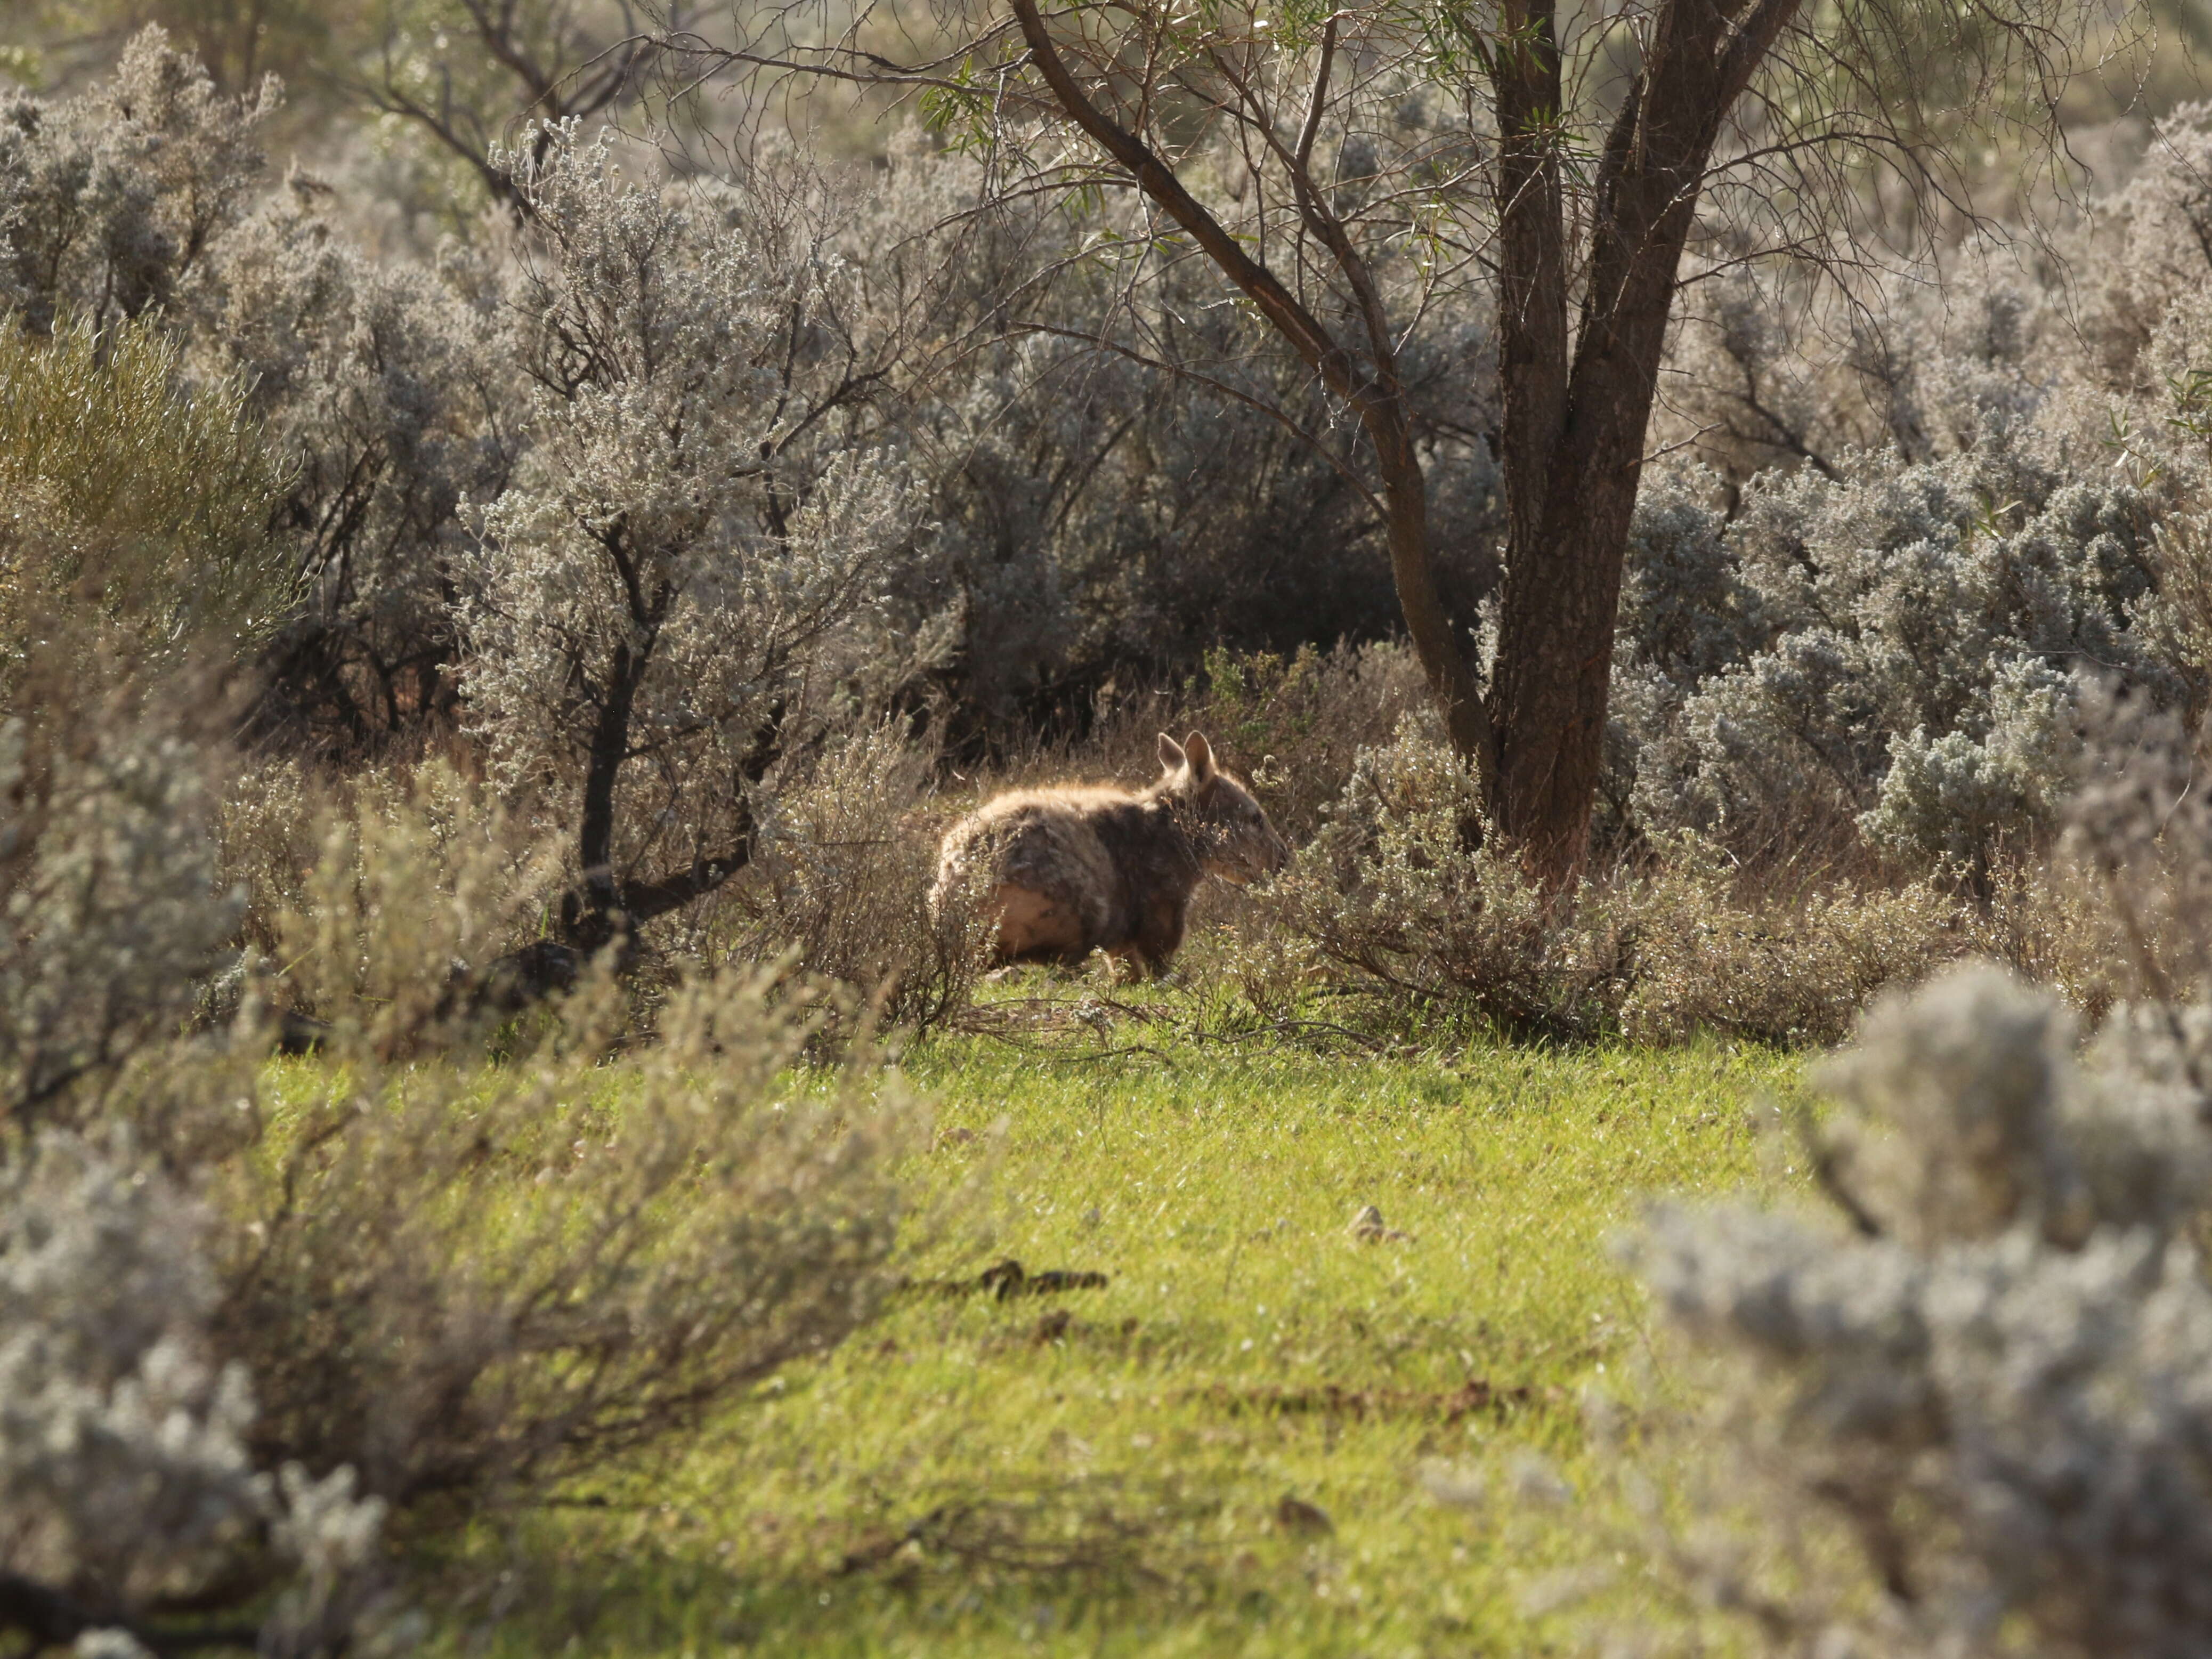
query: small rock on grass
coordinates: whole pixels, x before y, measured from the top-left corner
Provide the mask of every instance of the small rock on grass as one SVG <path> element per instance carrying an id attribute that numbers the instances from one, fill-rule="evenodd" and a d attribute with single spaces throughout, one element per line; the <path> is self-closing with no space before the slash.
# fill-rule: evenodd
<path id="1" fill-rule="evenodd" d="M 1355 1240 L 1363 1243 L 1411 1242 L 1412 1235 L 1387 1226 L 1378 1206 L 1370 1204 L 1361 1207 L 1352 1221 L 1349 1230 Z"/>
<path id="2" fill-rule="evenodd" d="M 1275 1508 L 1274 1517 L 1278 1528 L 1287 1533 L 1307 1536 L 1331 1535 L 1334 1531 L 1334 1523 L 1325 1510 L 1290 1493 L 1285 1493 Z"/>

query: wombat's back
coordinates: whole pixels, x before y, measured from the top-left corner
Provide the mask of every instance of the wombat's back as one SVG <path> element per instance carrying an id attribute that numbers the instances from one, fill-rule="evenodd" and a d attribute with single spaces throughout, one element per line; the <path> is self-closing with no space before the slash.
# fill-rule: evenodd
<path id="1" fill-rule="evenodd" d="M 996 798 L 955 824 L 943 840 L 934 898 L 939 902 L 958 890 L 997 915 L 996 954 L 1007 961 L 1036 957 L 1079 960 L 1094 949 L 1120 945 L 1132 931 L 1126 910 L 1126 881 L 1100 825 L 1110 817 L 1139 808 L 1139 799 L 1125 791 L 1104 787 L 1075 787 L 1018 791 Z"/>

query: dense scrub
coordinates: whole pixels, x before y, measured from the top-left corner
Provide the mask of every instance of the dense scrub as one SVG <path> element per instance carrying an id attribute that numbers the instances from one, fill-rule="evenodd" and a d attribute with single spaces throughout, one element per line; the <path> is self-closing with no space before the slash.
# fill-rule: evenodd
<path id="1" fill-rule="evenodd" d="M 135 42 L 112 80 L 70 99 L 17 94 L 7 186 L 15 325 L 31 339 L 155 312 L 171 374 L 212 410 L 231 398 L 276 463 L 256 555 L 289 566 L 292 597 L 260 617 L 252 728 L 264 744 L 327 759 L 415 751 L 459 728 L 617 882 L 665 883 L 690 865 L 743 863 L 750 797 L 799 784 L 820 746 L 895 714 L 918 719 L 958 763 L 1019 763 L 1023 719 L 1063 739 L 1146 686 L 1200 672 L 1207 649 L 1296 651 L 1386 636 L 1392 624 L 1374 527 L 1332 471 L 1252 409 L 1084 348 L 1085 317 L 1111 298 L 1070 249 L 1063 215 L 972 210 L 974 161 L 904 136 L 866 185 L 766 146 L 725 179 L 660 185 L 603 141 L 552 132 L 507 160 L 527 222 L 418 263 L 356 249 L 331 196 L 305 174 L 270 185 L 257 141 L 275 94 L 227 99 L 151 35 Z M 1654 468 L 1640 507 L 1621 618 L 1602 842 L 1618 860 L 1692 830 L 1739 861 L 1804 855 L 1917 872 L 1947 862 L 1984 882 L 1993 860 L 2042 845 L 2070 776 L 2076 675 L 2114 673 L 2192 713 L 2203 700 L 2201 332 L 2187 302 L 2202 257 L 2188 185 L 2203 124 L 2186 108 L 2137 178 L 2059 228 L 2075 266 L 2003 275 L 1962 249 L 1934 298 L 1903 286 L 1839 298 L 1782 276 L 1701 283 L 1679 330 L 1663 447 L 1692 458 Z M 1433 435 L 1429 484 L 1462 620 L 1479 630 L 1498 525 L 1482 428 L 1493 396 L 1480 315 L 1466 317 L 1452 363 L 1413 377 Z M 1291 788 L 1335 787 L 1348 759 L 1277 754 Z M 1237 318 L 1193 300 L 1218 360 L 1249 361 Z M 533 608 L 603 581 L 618 608 Z M 615 673 L 617 623 L 650 638 L 637 663 Z M 671 559 L 728 566 L 711 592 Z"/>

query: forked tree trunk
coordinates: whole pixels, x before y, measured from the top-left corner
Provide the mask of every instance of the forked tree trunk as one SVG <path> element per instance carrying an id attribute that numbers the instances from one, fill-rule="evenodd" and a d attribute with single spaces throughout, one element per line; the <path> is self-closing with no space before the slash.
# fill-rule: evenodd
<path id="1" fill-rule="evenodd" d="M 1583 862 L 1603 755 L 1619 597 L 1650 414 L 1682 253 L 1722 123 L 1799 0 L 1672 0 L 1657 14 L 1643 66 L 1612 129 L 1597 168 L 1584 293 L 1570 358 L 1566 320 L 1565 205 L 1551 119 L 1564 105 L 1550 0 L 1509 3 L 1492 76 L 1501 134 L 1498 183 L 1504 466 L 1509 534 L 1498 654 L 1488 697 L 1496 751 L 1484 788 L 1498 830 L 1525 848 L 1533 871 L 1555 888 L 1571 880 Z"/>
<path id="2" fill-rule="evenodd" d="M 1571 374 L 1561 374 L 1554 416 L 1538 428 L 1551 441 L 1541 467 L 1516 471 L 1509 451 L 1506 481 L 1511 530 L 1499 618 L 1499 645 L 1490 696 L 1498 747 L 1486 794 L 1499 831 L 1526 848 L 1532 866 L 1554 884 L 1570 879 L 1583 861 L 1603 754 L 1620 593 L 1672 293 L 1697 186 L 1694 174 L 1684 183 L 1677 209 L 1651 230 L 1608 306 L 1586 308 Z"/>
<path id="3" fill-rule="evenodd" d="M 1649 15 L 1639 66 L 1597 164 L 1579 325 L 1568 330 L 1570 261 L 1560 118 L 1566 106 L 1551 0 L 1500 0 L 1498 27 L 1480 51 L 1498 118 L 1495 185 L 1507 554 L 1498 655 L 1488 689 L 1481 688 L 1438 599 L 1425 488 L 1389 327 L 1365 263 L 1306 172 L 1336 35 L 1325 24 L 1310 115 L 1294 154 L 1270 138 L 1291 170 L 1303 219 L 1338 263 L 1364 315 L 1364 349 L 1353 351 L 1199 203 L 1157 152 L 1092 98 L 1063 59 L 1036 0 L 1009 0 L 1030 52 L 1060 108 L 1176 222 L 1358 418 L 1373 447 L 1395 584 L 1414 648 L 1455 747 L 1474 766 L 1496 830 L 1523 848 L 1531 872 L 1554 890 L 1570 884 L 1583 866 L 1602 760 L 1617 605 L 1647 428 L 1680 259 L 1722 123 L 1802 0 L 1664 0 Z"/>

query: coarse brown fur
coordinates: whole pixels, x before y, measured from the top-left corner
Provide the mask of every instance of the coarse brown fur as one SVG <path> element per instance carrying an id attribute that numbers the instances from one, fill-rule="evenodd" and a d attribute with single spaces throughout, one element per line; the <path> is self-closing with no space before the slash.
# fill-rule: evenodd
<path id="1" fill-rule="evenodd" d="M 1290 853 L 1243 781 L 1217 766 L 1206 738 L 1194 732 L 1184 745 L 1160 737 L 1161 777 L 1142 792 L 1085 785 L 1021 791 L 999 796 L 956 824 L 944 838 L 933 902 L 941 905 L 957 892 L 970 892 L 994 916 L 994 959 L 1079 962 L 1097 949 L 1155 974 L 1163 971 L 1182 940 L 1191 897 L 1200 879 L 1211 873 L 1242 884 L 1281 868 Z"/>

